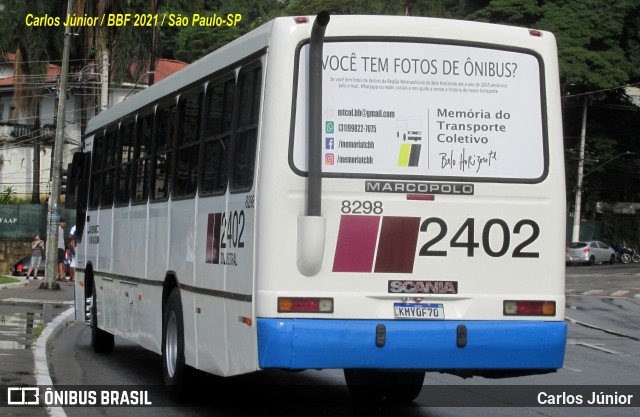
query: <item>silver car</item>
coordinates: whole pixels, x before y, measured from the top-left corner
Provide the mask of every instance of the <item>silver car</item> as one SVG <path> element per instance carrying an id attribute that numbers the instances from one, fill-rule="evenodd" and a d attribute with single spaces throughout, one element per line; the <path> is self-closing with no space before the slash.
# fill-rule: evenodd
<path id="1" fill-rule="evenodd" d="M 596 262 L 615 264 L 616 258 L 614 249 L 605 243 L 598 241 L 582 241 L 580 242 L 573 242 L 568 244 L 566 250 L 566 263 L 586 263 L 593 266 Z"/>

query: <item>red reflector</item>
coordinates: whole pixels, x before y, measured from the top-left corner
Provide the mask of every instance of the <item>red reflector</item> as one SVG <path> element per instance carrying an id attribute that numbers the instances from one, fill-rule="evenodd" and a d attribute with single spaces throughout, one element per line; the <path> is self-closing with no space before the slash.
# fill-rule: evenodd
<path id="1" fill-rule="evenodd" d="M 531 36 L 540 37 L 542 36 L 542 32 L 540 30 L 530 29 L 529 32 Z"/>
<path id="2" fill-rule="evenodd" d="M 22 272 L 23 268 L 23 266 L 24 265 L 20 264 L 17 266 L 17 271 L 20 272 Z"/>
<path id="3" fill-rule="evenodd" d="M 542 302 L 528 302 L 520 301 L 517 305 L 517 310 L 516 314 L 521 315 L 538 315 L 542 314 Z"/>
<path id="4" fill-rule="evenodd" d="M 308 18 L 306 17 L 294 17 L 294 21 L 297 23 L 308 23 Z"/>
<path id="5" fill-rule="evenodd" d="M 319 299 L 307 299 L 293 298 L 292 301 L 292 310 L 300 312 L 314 312 L 319 311 Z"/>
<path id="6" fill-rule="evenodd" d="M 434 195 L 420 194 L 408 194 L 407 196 L 407 200 L 429 201 L 434 201 L 435 197 Z"/>

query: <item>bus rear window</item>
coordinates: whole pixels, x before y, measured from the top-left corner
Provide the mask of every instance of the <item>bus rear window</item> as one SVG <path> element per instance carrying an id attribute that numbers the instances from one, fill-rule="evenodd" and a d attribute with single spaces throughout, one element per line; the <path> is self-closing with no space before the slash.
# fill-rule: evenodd
<path id="1" fill-rule="evenodd" d="M 345 42 L 325 42 L 323 54 L 323 118 L 322 125 L 323 171 L 325 176 L 375 177 L 392 176 L 416 179 L 443 178 L 494 181 L 537 182 L 546 175 L 546 129 L 544 117 L 543 63 L 540 57 L 529 52 L 495 49 L 466 45 L 451 45 L 410 42 Z M 297 85 L 297 101 L 293 139 L 292 168 L 301 174 L 306 172 L 307 80 L 308 44 L 300 49 Z"/>
<path id="2" fill-rule="evenodd" d="M 583 248 L 587 246 L 587 244 L 582 242 L 573 242 L 568 245 L 568 248 L 572 249 L 576 249 Z"/>

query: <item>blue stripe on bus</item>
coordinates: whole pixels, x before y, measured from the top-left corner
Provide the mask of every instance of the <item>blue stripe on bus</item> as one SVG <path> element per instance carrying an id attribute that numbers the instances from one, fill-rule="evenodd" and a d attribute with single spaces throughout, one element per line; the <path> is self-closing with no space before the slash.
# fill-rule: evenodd
<path id="1" fill-rule="evenodd" d="M 447 369 L 559 369 L 563 366 L 567 328 L 566 322 L 524 321 L 425 321 L 282 319 L 261 318 L 257 320 L 259 368 L 284 368 L 289 369 L 328 368 Z M 459 348 L 456 343 L 457 325 L 467 326 L 467 347 Z M 382 347 L 376 347 L 376 327 L 379 323 L 386 325 L 386 344 Z"/>

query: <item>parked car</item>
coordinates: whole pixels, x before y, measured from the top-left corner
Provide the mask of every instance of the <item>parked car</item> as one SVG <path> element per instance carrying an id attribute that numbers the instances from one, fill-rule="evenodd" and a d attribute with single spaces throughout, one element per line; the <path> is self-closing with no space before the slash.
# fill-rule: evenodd
<path id="1" fill-rule="evenodd" d="M 31 256 L 29 255 L 17 261 L 13 266 L 12 271 L 12 276 L 26 276 L 28 271 L 31 264 Z M 44 255 L 41 259 L 40 264 L 38 268 L 38 276 L 44 276 L 45 269 L 45 265 L 46 261 Z"/>
<path id="2" fill-rule="evenodd" d="M 593 265 L 597 262 L 614 264 L 616 261 L 615 249 L 604 243 L 599 241 L 582 241 L 580 242 L 572 242 L 567 245 L 565 256 L 567 264 L 574 263 L 583 263 Z"/>

